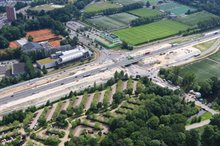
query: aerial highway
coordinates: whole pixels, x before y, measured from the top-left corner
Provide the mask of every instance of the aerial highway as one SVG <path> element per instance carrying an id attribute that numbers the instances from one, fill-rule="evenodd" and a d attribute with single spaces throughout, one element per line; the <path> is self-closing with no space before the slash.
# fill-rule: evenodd
<path id="1" fill-rule="evenodd" d="M 56 75 L 60 74 L 60 72 L 55 74 L 32 80 L 9 87 L 1 89 L 0 92 L 0 106 L 2 106 L 13 101 L 16 101 L 48 90 L 63 86 L 70 83 L 95 75 L 106 70 L 109 70 L 120 67 L 126 67 L 132 64 L 134 64 L 140 61 L 145 58 L 151 57 L 159 54 L 164 53 L 178 49 L 198 43 L 209 39 L 216 38 L 220 37 L 220 33 L 211 33 L 213 34 L 206 35 L 201 38 L 196 39 L 184 42 L 180 44 L 175 46 L 171 46 L 163 48 L 153 51 L 148 54 L 144 54 L 136 56 L 132 58 L 128 58 L 129 55 L 132 55 L 128 53 L 122 57 L 122 59 L 117 60 L 112 63 L 101 66 L 88 71 L 86 71 L 76 75 L 75 74 L 69 75 L 67 77 L 47 83 L 37 87 L 22 90 L 18 92 L 11 92 L 9 95 L 5 96 L 1 96 L 2 94 L 1 93 L 13 88 L 30 84 L 42 79 L 49 78 Z M 77 70 L 88 67 L 87 66 L 87 65 L 83 65 L 75 68 L 73 68 Z M 64 71 L 68 74 L 68 70 Z M 69 69 L 69 70 L 73 70 L 74 69 Z M 0 115 L 2 114 L 4 113 L 0 113 Z M 38 104 L 37 102 L 36 105 Z"/>

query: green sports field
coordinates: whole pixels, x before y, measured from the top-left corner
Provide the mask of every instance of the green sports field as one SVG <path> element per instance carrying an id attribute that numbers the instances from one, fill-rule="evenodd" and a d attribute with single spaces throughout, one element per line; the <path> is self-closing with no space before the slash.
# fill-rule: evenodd
<path id="1" fill-rule="evenodd" d="M 178 21 L 180 21 L 182 23 L 192 26 L 194 26 L 201 22 L 210 20 L 210 19 L 218 17 L 218 16 L 215 15 L 205 11 L 200 11 L 202 12 L 198 12 L 184 17 L 179 18 Z"/>
<path id="2" fill-rule="evenodd" d="M 160 15 L 160 12 L 159 11 L 146 8 L 140 8 L 142 9 L 138 9 L 130 11 L 129 12 L 129 13 L 135 15 L 139 17 L 151 17 L 155 16 Z"/>
<path id="3" fill-rule="evenodd" d="M 208 79 L 214 76 L 220 78 L 220 64 L 217 63 L 218 62 L 220 63 L 220 51 L 217 52 L 217 53 L 211 56 L 207 59 L 203 59 L 202 61 L 197 62 L 187 65 L 183 66 L 181 69 L 182 74 L 184 74 L 186 72 L 192 72 L 196 74 L 196 79 L 200 81 Z"/>
<path id="4" fill-rule="evenodd" d="M 185 29 L 189 28 L 188 26 L 174 21 L 168 20 L 163 20 L 149 24 L 144 25 L 136 27 L 129 28 L 116 31 L 115 31 L 112 33 L 120 37 L 120 39 L 132 45 L 138 45 L 152 41 L 165 38 L 171 36 L 175 35 L 180 31 L 187 30 Z"/>
<path id="5" fill-rule="evenodd" d="M 145 2 L 149 1 L 151 5 L 153 5 L 157 4 L 158 1 L 161 1 L 159 0 L 113 0 L 113 2 L 118 3 L 124 5 L 131 4 L 137 2 L 142 2 L 147 3 Z"/>
<path id="6" fill-rule="evenodd" d="M 175 2 L 170 1 L 167 3 L 161 4 L 159 7 L 160 9 L 174 14 L 179 16 L 185 14 L 188 10 L 193 11 L 197 10 L 196 9 L 189 7 L 185 5 L 180 4 Z"/>
<path id="7" fill-rule="evenodd" d="M 122 7 L 118 4 L 107 2 L 96 2 L 98 3 L 91 4 L 85 7 L 85 12 L 96 12 L 111 8 L 115 8 Z"/>
<path id="8" fill-rule="evenodd" d="M 123 23 L 128 25 L 128 23 L 129 25 L 131 21 L 136 19 L 139 17 L 126 13 L 120 13 L 112 15 L 109 16 L 110 18 Z"/>
<path id="9" fill-rule="evenodd" d="M 131 21 L 136 19 L 139 17 L 126 13 L 119 13 L 117 14 L 116 14 L 108 16 L 103 16 L 95 18 L 89 19 L 86 20 L 86 21 L 100 29 L 110 31 L 117 30 L 119 29 L 128 27 Z"/>
<path id="10" fill-rule="evenodd" d="M 106 16 L 102 16 L 104 17 L 100 17 L 91 19 L 87 19 L 88 22 L 100 29 L 109 31 L 114 30 L 121 28 L 123 28 L 127 26 L 127 25 L 123 23 L 110 18 Z"/>

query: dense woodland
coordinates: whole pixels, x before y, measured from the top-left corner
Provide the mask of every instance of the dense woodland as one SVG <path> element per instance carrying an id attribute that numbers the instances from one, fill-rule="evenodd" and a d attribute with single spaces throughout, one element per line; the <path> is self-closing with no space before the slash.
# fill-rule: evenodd
<path id="1" fill-rule="evenodd" d="M 198 81 L 200 80 L 196 79 L 196 75 L 190 71 L 184 74 L 180 74 L 181 72 L 181 68 L 177 67 L 173 67 L 175 68 L 165 69 L 162 68 L 159 73 L 159 74 L 161 77 L 161 78 L 165 79 L 175 85 L 179 85 L 185 92 L 190 92 L 188 91 L 193 90 L 199 92 L 200 92 L 203 98 L 209 101 L 214 101 L 212 105 L 213 105 L 213 108 L 219 110 L 220 108 L 220 80 L 216 77 L 212 77 L 209 79 L 202 81 Z"/>
<path id="2" fill-rule="evenodd" d="M 79 137 L 71 137 L 70 141 L 65 144 L 68 146 L 82 146 L 86 145 L 99 146 L 162 146 L 208 146 L 206 145 L 216 146 L 220 144 L 219 138 L 220 128 L 220 116 L 215 116 L 211 121 L 211 125 L 204 127 L 204 132 L 197 130 L 185 131 L 185 125 L 188 117 L 195 114 L 197 111 L 193 102 L 188 104 L 179 98 L 179 93 L 171 91 L 167 89 L 159 87 L 153 84 L 146 78 L 142 78 L 143 87 L 138 89 L 136 94 L 141 98 L 142 104 L 141 106 L 132 112 L 128 113 L 125 118 L 116 118 L 111 121 L 110 128 L 111 132 L 99 143 L 95 138 L 90 137 L 87 135 L 83 135 Z M 116 93 L 115 96 L 119 96 Z"/>

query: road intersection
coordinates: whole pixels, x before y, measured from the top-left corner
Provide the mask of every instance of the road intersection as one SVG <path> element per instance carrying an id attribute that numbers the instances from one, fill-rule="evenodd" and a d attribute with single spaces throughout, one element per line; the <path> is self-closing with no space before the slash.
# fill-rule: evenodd
<path id="1" fill-rule="evenodd" d="M 54 88 L 54 93 L 56 92 L 55 89 L 84 79 L 87 78 L 91 78 L 96 75 L 102 74 L 104 69 L 109 71 L 121 68 L 122 69 L 127 67 L 132 64 L 136 64 L 143 59 L 151 57 L 164 53 L 175 50 L 195 44 L 202 42 L 209 39 L 219 38 L 220 34 L 212 33 L 201 38 L 195 39 L 184 42 L 176 46 L 169 46 L 160 48 L 150 52 L 150 54 L 139 54 L 130 58 L 128 57 L 136 51 L 141 51 L 139 50 L 145 51 L 146 49 L 145 47 L 129 52 L 123 53 L 119 51 L 117 53 L 104 49 L 100 50 L 100 56 L 101 60 L 98 58 L 93 62 L 60 72 L 40 78 L 21 83 L 16 85 L 1 89 L 0 92 L 0 105 L 2 109 L 0 109 L 0 115 L 5 114 L 5 112 L 2 112 L 4 105 L 10 104 L 10 102 L 14 102 L 22 99 L 30 97 L 34 95 L 39 94 L 48 90 L 52 91 Z M 43 81 L 47 80 L 48 82 L 40 85 L 29 88 L 28 87 L 38 82 Z M 22 89 L 17 92 L 11 92 L 14 88 L 27 86 L 27 88 Z M 87 87 L 88 83 L 84 83 L 81 88 L 81 90 Z M 49 81 L 51 78 L 61 76 L 57 80 Z M 37 104 L 41 103 L 36 101 L 35 105 L 39 105 Z M 90 67 L 89 71 L 86 69 Z M 94 83 L 94 79 L 91 84 L 90 85 Z M 63 78 L 62 75 L 66 75 Z M 8 94 L 2 94 L 6 92 Z"/>

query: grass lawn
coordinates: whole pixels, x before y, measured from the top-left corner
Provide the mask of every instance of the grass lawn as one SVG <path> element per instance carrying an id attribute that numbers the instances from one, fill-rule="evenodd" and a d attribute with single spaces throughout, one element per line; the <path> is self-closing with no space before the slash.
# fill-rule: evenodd
<path id="1" fill-rule="evenodd" d="M 198 49 L 202 52 L 207 50 L 208 49 L 215 43 L 217 39 L 213 39 L 215 40 L 210 40 L 210 41 L 199 44 L 194 46 L 194 47 Z"/>
<path id="2" fill-rule="evenodd" d="M 169 1 L 169 2 L 162 4 L 159 6 L 161 10 L 167 11 L 174 14 L 179 16 L 185 14 L 189 9 L 191 12 L 196 10 L 196 9 L 189 7 L 185 5 L 180 4 L 175 2 Z"/>
<path id="3" fill-rule="evenodd" d="M 209 57 L 210 58 L 218 62 L 220 62 L 220 51 L 218 51 L 218 52 Z"/>
<path id="4" fill-rule="evenodd" d="M 109 16 L 110 18 L 125 24 L 129 25 L 131 21 L 136 19 L 139 17 L 126 13 L 120 13 L 112 15 Z"/>
<path id="5" fill-rule="evenodd" d="M 201 121 L 207 120 L 212 118 L 212 114 L 209 112 L 205 112 L 205 113 L 201 115 Z"/>
<path id="6" fill-rule="evenodd" d="M 160 15 L 160 12 L 156 10 L 145 8 L 140 8 L 142 9 L 138 9 L 130 11 L 129 12 L 129 13 L 135 15 L 139 17 L 151 17 L 155 16 Z"/>
<path id="7" fill-rule="evenodd" d="M 204 60 L 197 62 L 187 65 L 183 66 L 181 69 L 181 73 L 182 75 L 187 72 L 191 72 L 195 73 L 196 77 L 196 78 L 198 81 L 202 81 L 210 78 L 214 76 L 220 78 L 220 64 L 218 64 L 212 61 L 205 59 Z"/>
<path id="8" fill-rule="evenodd" d="M 100 17 L 92 19 L 87 19 L 88 22 L 97 27 L 100 29 L 106 30 L 111 31 L 109 30 L 114 30 L 124 27 L 128 26 L 127 25 L 123 23 L 110 18 L 106 16 L 102 16 L 104 17 Z"/>
<path id="9" fill-rule="evenodd" d="M 131 4 L 137 2 L 142 2 L 147 3 L 145 2 L 149 1 L 151 5 L 153 5 L 157 4 L 157 3 L 159 0 L 113 0 L 113 2 L 123 4 L 121 5 L 126 5 Z"/>
<path id="10" fill-rule="evenodd" d="M 194 26 L 201 22 L 206 21 L 207 21 L 213 18 L 217 18 L 218 16 L 215 15 L 205 11 L 200 11 L 202 12 L 198 12 L 184 17 L 178 18 L 178 22 L 179 21 L 182 23 L 192 26 Z"/>
<path id="11" fill-rule="evenodd" d="M 98 3 L 91 4 L 85 7 L 85 12 L 96 12 L 111 8 L 117 8 L 122 6 L 119 5 L 114 3 L 106 2 L 96 2 Z"/>
<path id="12" fill-rule="evenodd" d="M 32 8 L 29 8 L 34 11 L 39 11 L 44 10 L 45 11 L 49 11 L 60 8 L 64 7 L 64 5 L 59 5 L 49 4 L 46 4 L 42 5 L 36 6 Z"/>
<path id="13" fill-rule="evenodd" d="M 120 39 L 132 45 L 138 45 L 153 41 L 161 39 L 178 34 L 180 30 L 181 31 L 185 30 L 190 27 L 188 26 L 174 21 L 166 20 L 163 20 L 156 22 L 140 26 L 115 31 L 112 33 L 120 37 Z"/>

